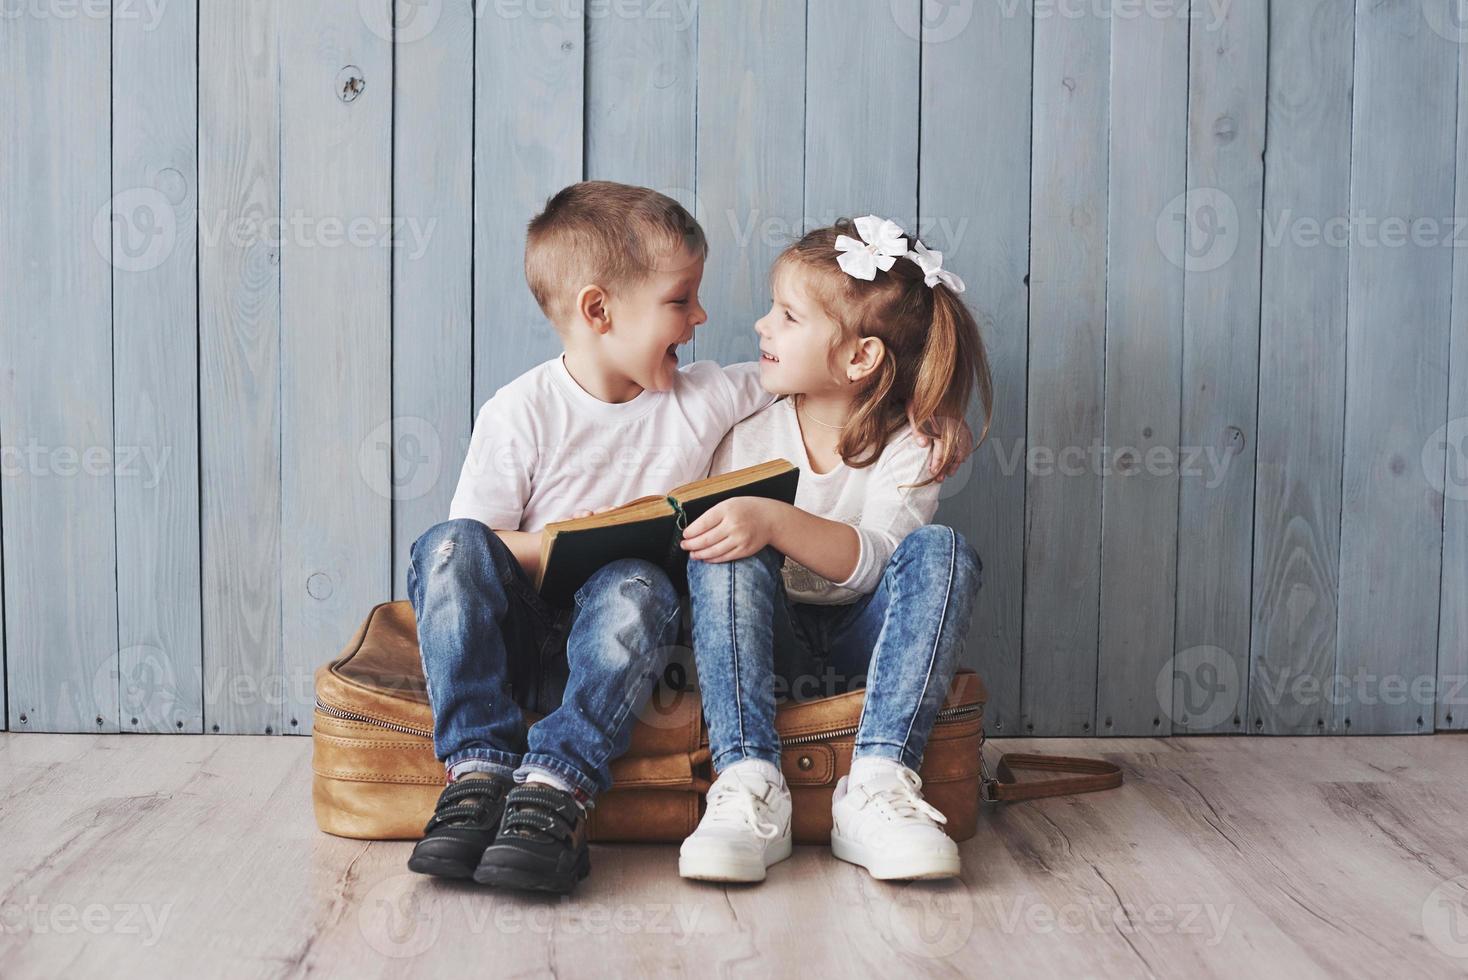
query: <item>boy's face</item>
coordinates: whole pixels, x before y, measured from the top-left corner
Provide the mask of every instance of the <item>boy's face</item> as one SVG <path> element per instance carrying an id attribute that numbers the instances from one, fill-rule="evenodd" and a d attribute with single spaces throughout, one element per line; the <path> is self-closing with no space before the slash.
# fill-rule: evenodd
<path id="1" fill-rule="evenodd" d="M 602 339 L 602 354 L 607 365 L 646 390 L 661 391 L 671 389 L 678 367 L 676 348 L 692 340 L 695 328 L 708 319 L 698 297 L 704 266 L 704 259 L 684 252 L 679 259 L 664 262 L 642 282 L 618 290 L 607 302 L 612 321 L 611 329 Z"/>
<path id="2" fill-rule="evenodd" d="M 756 328 L 760 343 L 760 378 L 762 386 L 772 394 L 820 394 L 843 389 L 842 379 L 835 372 L 833 350 L 840 336 L 840 326 L 822 310 L 802 284 L 799 273 L 784 270 L 777 272 L 772 283 L 773 302 L 770 311 L 757 321 Z"/>

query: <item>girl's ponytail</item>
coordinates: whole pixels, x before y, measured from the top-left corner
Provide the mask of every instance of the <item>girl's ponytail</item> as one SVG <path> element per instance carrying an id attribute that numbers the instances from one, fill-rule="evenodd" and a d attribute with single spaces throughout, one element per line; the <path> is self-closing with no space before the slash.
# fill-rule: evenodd
<path id="1" fill-rule="evenodd" d="M 992 380 L 976 321 L 968 308 L 947 285 L 940 283 L 930 287 L 932 313 L 920 359 L 915 372 L 908 406 L 911 416 L 925 434 L 931 437 L 944 435 L 942 455 L 933 468 L 940 473 L 946 470 L 965 449 L 933 423 L 939 419 L 963 420 L 976 384 L 983 412 L 983 426 L 974 444 L 982 443 L 990 428 L 993 401 Z"/>

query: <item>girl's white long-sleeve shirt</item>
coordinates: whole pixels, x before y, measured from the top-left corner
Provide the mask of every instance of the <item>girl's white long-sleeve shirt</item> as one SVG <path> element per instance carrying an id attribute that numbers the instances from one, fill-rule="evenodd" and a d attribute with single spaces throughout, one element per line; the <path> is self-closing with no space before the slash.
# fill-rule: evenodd
<path id="1" fill-rule="evenodd" d="M 808 458 L 792 399 L 783 398 L 733 427 L 715 451 L 710 473 L 717 474 L 781 457 L 800 468 L 795 506 L 816 516 L 853 525 L 859 538 L 860 552 L 855 569 L 843 582 L 830 582 L 787 556 L 782 572 L 788 597 L 797 602 L 819 604 L 846 604 L 875 590 L 892 555 L 905 536 L 933 519 L 939 502 L 939 485 L 936 481 L 920 487 L 907 486 L 926 480 L 928 448 L 920 446 L 908 425 L 893 435 L 876 463 L 857 469 L 841 463 L 825 474 L 815 472 Z"/>

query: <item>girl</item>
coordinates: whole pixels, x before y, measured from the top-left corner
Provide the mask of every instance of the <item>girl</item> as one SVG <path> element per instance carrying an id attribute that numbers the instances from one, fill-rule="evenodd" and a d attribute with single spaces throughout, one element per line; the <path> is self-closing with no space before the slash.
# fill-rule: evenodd
<path id="1" fill-rule="evenodd" d="M 780 255 L 771 273 L 773 306 L 757 324 L 762 385 L 783 398 L 733 428 L 713 457 L 716 474 L 783 455 L 802 469 L 795 505 L 744 496 L 717 504 L 683 532 L 693 606 L 693 642 L 717 780 L 710 789 L 706 814 L 680 851 L 680 875 L 708 880 L 758 881 L 791 851 L 791 798 L 780 769 L 780 745 L 774 723 L 777 684 L 795 694 L 829 693 L 827 679 L 865 676 L 866 696 L 849 776 L 838 782 L 833 801 L 832 853 L 883 878 L 945 878 L 959 873 L 958 848 L 942 829 L 943 815 L 923 800 L 916 770 L 963 645 L 981 575 L 981 560 L 954 530 L 929 524 L 939 500 L 917 427 L 963 417 L 976 383 L 988 426 L 993 401 L 988 365 L 976 323 L 959 297 L 963 281 L 941 266 L 943 256 L 907 239 L 895 222 L 870 216 L 810 232 Z M 944 439 L 935 473 L 947 470 L 964 448 L 954 439 Z"/>

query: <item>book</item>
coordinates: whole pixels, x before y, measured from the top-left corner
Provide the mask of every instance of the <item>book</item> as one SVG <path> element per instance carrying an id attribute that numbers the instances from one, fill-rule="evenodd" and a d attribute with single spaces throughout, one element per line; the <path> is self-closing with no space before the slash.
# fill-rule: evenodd
<path id="1" fill-rule="evenodd" d="M 687 592 L 686 568 L 687 554 L 681 547 L 683 530 L 718 503 L 736 496 L 754 496 L 794 503 L 799 474 L 799 468 L 781 458 L 674 487 L 665 494 L 642 497 L 598 514 L 547 524 L 544 529 L 536 588 L 544 600 L 560 608 L 571 605 L 575 592 L 602 566 L 623 558 L 642 558 L 663 568 L 681 595 Z"/>

